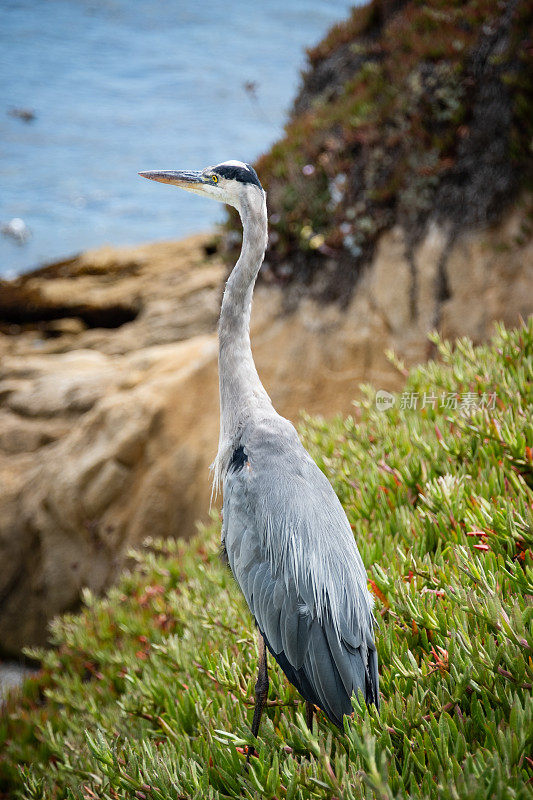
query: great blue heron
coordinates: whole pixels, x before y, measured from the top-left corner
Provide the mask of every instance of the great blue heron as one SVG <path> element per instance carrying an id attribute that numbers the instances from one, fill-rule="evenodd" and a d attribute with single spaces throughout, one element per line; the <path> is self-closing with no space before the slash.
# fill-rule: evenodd
<path id="1" fill-rule="evenodd" d="M 311 728 L 314 705 L 322 709 L 331 721 L 341 728 L 343 716 L 352 713 L 351 695 L 361 691 L 367 703 L 379 704 L 377 655 L 373 635 L 373 601 L 367 587 L 367 576 L 346 515 L 330 483 L 302 445 L 293 425 L 276 412 L 259 378 L 252 355 L 249 332 L 253 288 L 267 245 L 266 195 L 252 166 L 233 159 L 200 171 L 153 171 L 139 173 L 143 177 L 174 185 L 234 206 L 239 212 L 243 226 L 242 252 L 227 282 L 223 298 L 218 330 L 221 425 L 218 451 L 214 465 L 214 488 L 223 485 L 222 545 L 235 578 L 242 591 L 259 630 L 259 673 L 256 685 L 252 733 L 256 739 L 268 691 L 267 648 L 306 701 L 306 720 Z"/>

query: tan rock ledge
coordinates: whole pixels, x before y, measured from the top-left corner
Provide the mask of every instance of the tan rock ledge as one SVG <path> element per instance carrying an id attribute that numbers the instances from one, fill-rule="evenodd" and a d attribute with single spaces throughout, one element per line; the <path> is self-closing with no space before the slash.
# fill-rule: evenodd
<path id="1" fill-rule="evenodd" d="M 45 642 L 47 621 L 58 612 L 75 607 L 85 585 L 98 592 L 106 587 L 121 569 L 128 547 L 149 536 L 189 536 L 197 519 L 206 517 L 210 499 L 209 468 L 217 449 L 218 407 L 216 326 L 225 270 L 217 256 L 206 256 L 209 234 L 180 241 L 129 248 L 104 248 L 43 269 L 13 282 L 0 284 L 0 636 L 0 654 L 18 653 L 23 645 Z M 283 315 L 280 287 L 258 286 L 254 302 L 252 337 L 259 372 L 278 410 L 296 422 L 301 410 L 320 414 L 349 413 L 361 381 L 394 391 L 403 382 L 383 354 L 392 347 L 407 364 L 426 359 L 432 353 L 426 334 L 437 324 L 448 338 L 469 334 L 477 342 L 487 337 L 496 318 L 512 325 L 533 311 L 533 246 L 518 235 L 525 216 L 519 206 L 497 228 L 466 234 L 451 244 L 448 232 L 432 224 L 413 257 L 407 258 L 404 233 L 398 228 L 385 233 L 346 310 L 304 300 L 293 314 Z"/>

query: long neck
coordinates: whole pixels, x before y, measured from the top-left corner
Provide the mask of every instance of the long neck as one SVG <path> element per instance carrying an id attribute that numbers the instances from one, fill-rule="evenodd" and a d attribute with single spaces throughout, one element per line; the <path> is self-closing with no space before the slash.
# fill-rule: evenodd
<path id="1" fill-rule="evenodd" d="M 253 288 L 263 259 L 267 241 L 267 225 L 266 198 L 253 187 L 239 209 L 243 226 L 243 243 L 240 256 L 227 282 L 223 298 L 218 330 L 219 340 L 219 378 L 221 413 L 221 426 L 218 459 L 224 460 L 226 451 L 254 410 L 266 406 L 271 408 L 271 402 L 259 378 L 252 355 L 250 340 L 250 320 Z"/>

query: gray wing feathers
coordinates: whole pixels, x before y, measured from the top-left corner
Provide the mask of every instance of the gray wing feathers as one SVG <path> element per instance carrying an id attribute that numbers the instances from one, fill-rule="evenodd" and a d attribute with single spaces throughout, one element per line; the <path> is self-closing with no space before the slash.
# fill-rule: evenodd
<path id="1" fill-rule="evenodd" d="M 313 684 L 321 701 L 321 706 L 330 718 L 338 724 L 341 722 L 343 714 L 351 712 L 351 690 L 349 694 L 344 688 L 339 677 L 338 669 L 333 668 L 331 654 L 324 631 L 318 623 L 314 622 L 308 650 L 308 660 L 313 680 Z"/>
<path id="2" fill-rule="evenodd" d="M 351 696 L 360 689 L 368 702 L 378 703 L 377 656 L 373 639 L 372 605 L 366 587 L 366 575 L 345 515 L 330 485 L 299 443 L 293 439 L 281 458 L 278 444 L 266 441 L 263 431 L 260 448 L 253 438 L 243 444 L 251 467 L 228 473 L 224 482 L 223 539 L 234 576 L 269 647 L 289 678 L 306 698 L 318 704 L 335 724 L 342 725 L 342 715 L 351 712 Z"/>
<path id="3" fill-rule="evenodd" d="M 377 652 L 374 644 L 370 650 L 369 678 L 373 697 L 372 700 L 379 710 L 379 684 L 378 663 Z"/>
<path id="4" fill-rule="evenodd" d="M 282 647 L 291 665 L 298 669 L 302 666 L 303 661 L 307 649 L 308 623 L 308 615 L 299 613 L 295 591 L 285 602 L 280 616 L 282 631 Z"/>
<path id="5" fill-rule="evenodd" d="M 364 676 L 358 668 L 357 659 L 358 650 L 349 650 L 338 638 L 335 632 L 330 628 L 326 628 L 326 634 L 330 651 L 337 668 L 341 680 L 346 692 L 350 695 L 354 687 L 354 674 L 356 678 L 355 682 L 357 686 L 364 687 Z"/>

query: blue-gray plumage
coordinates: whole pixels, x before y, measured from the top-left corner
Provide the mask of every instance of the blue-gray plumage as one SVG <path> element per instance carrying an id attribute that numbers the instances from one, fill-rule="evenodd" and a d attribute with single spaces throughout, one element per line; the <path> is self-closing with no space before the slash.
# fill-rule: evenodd
<path id="1" fill-rule="evenodd" d="M 222 542 L 232 571 L 260 631 L 259 648 L 260 664 L 252 731 L 256 736 L 268 689 L 265 645 L 308 703 L 308 710 L 317 705 L 339 727 L 344 715 L 352 713 L 351 696 L 361 691 L 367 703 L 379 704 L 377 657 L 373 634 L 372 598 L 368 591 L 366 573 L 344 510 L 329 482 L 302 445 L 292 424 L 277 414 L 257 374 L 250 347 L 249 328 L 253 288 L 265 252 L 267 240 L 266 196 L 254 170 L 243 162 L 232 161 L 198 172 L 153 172 L 140 174 L 227 202 L 238 209 L 243 223 L 242 253 L 226 284 L 219 323 L 219 362 L 221 425 L 218 453 L 214 465 L 214 488 L 223 487 L 223 515 Z"/>
<path id="2" fill-rule="evenodd" d="M 351 713 L 351 694 L 361 689 L 368 702 L 377 702 L 378 679 L 371 606 L 366 587 L 366 574 L 344 512 L 328 481 L 302 446 L 292 425 L 282 418 L 266 417 L 249 421 L 242 431 L 238 456 L 231 465 L 224 480 L 223 538 L 230 566 L 269 649 L 284 671 L 306 700 L 320 707 L 334 723 L 341 726 L 343 715 Z"/>

